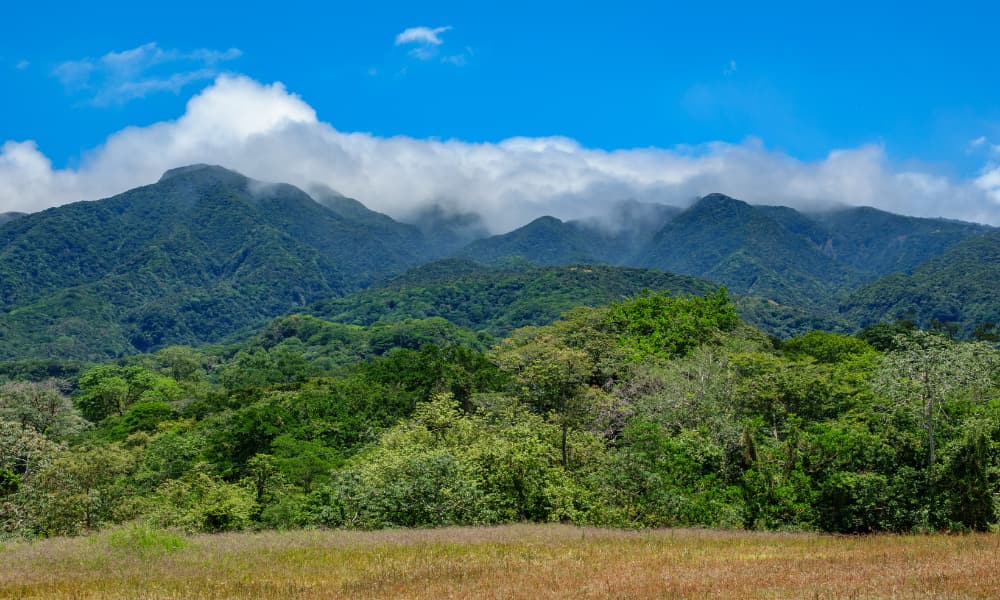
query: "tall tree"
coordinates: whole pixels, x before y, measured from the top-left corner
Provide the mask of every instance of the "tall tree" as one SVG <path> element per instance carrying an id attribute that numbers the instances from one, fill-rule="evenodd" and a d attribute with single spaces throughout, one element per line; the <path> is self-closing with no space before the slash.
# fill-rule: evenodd
<path id="1" fill-rule="evenodd" d="M 937 333 L 924 331 L 915 331 L 896 337 L 895 342 L 896 350 L 886 354 L 876 380 L 876 389 L 893 401 L 901 408 L 918 411 L 927 436 L 928 464 L 933 465 L 936 460 L 936 444 L 935 433 L 938 421 L 945 416 L 946 402 L 962 395 L 975 402 L 983 402 L 996 384 L 1000 367 L 1000 357 L 990 344 L 984 342 L 957 343 Z"/>

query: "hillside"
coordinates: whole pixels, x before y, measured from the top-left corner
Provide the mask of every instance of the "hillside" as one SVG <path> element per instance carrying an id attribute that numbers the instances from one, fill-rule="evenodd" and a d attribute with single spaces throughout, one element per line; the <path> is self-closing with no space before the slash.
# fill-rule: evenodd
<path id="1" fill-rule="evenodd" d="M 753 206 L 718 193 L 704 197 L 687 209 L 629 201 L 613 204 L 601 219 L 565 221 L 545 216 L 509 233 L 485 238 L 483 224 L 476 215 L 450 212 L 438 205 L 415 210 L 408 225 L 327 188 L 314 188 L 311 196 L 293 186 L 258 182 L 219 167 L 195 165 L 168 171 L 158 182 L 103 200 L 75 203 L 27 215 L 8 213 L 0 227 L 0 360 L 31 358 L 96 359 L 126 355 L 170 345 L 213 342 L 310 305 L 318 314 L 348 323 L 370 323 L 439 316 L 461 326 L 500 335 L 522 325 L 548 323 L 571 306 L 601 304 L 650 289 L 700 294 L 720 283 L 737 296 L 742 317 L 769 333 L 783 338 L 814 328 L 848 332 L 861 323 L 911 314 L 920 319 L 977 322 L 990 317 L 989 302 L 970 291 L 961 297 L 988 307 L 965 309 L 961 298 L 933 299 L 934 289 L 926 290 L 924 299 L 886 300 L 887 292 L 859 292 L 837 312 L 840 300 L 863 283 L 894 272 L 908 273 L 958 243 L 992 230 L 985 226 L 935 219 L 916 219 L 859 207 L 810 216 L 785 207 Z M 905 296 L 911 281 L 897 278 L 883 282 Z M 350 298 L 344 297 L 416 268 L 406 276 Z M 627 266 L 633 268 L 586 267 L 582 264 Z M 453 255 L 463 260 L 430 262 Z"/>
<path id="2" fill-rule="evenodd" d="M 595 264 L 614 264 L 619 255 L 615 241 L 600 235 L 597 231 L 573 222 L 564 222 L 554 217 L 545 215 L 509 233 L 475 241 L 464 248 L 460 255 L 475 260 L 487 263 L 506 258 L 524 258 L 540 265 Z"/>
<path id="3" fill-rule="evenodd" d="M 551 216 L 541 217 L 524 226 L 502 235 L 497 235 L 472 242 L 460 252 L 461 256 L 488 263 L 507 258 L 521 258 L 543 265 L 594 264 L 627 265 L 634 254 L 646 245 L 661 228 L 681 210 L 675 207 L 627 201 L 614 204 L 605 217 L 564 222 Z"/>
<path id="4" fill-rule="evenodd" d="M 71 204 L 22 217 L 0 227 L 0 357 L 49 356 L 88 358 L 116 356 L 174 343 L 196 344 L 211 341 L 323 297 L 344 295 L 422 261 L 416 241 L 403 235 L 391 236 L 367 219 L 339 214 L 318 204 L 302 191 L 289 185 L 259 183 L 223 168 L 200 165 L 168 171 L 159 182 L 104 200 Z"/>
<path id="5" fill-rule="evenodd" d="M 651 268 L 703 278 L 728 286 L 732 292 L 766 299 L 778 306 L 791 307 L 825 315 L 822 320 L 836 320 L 837 301 L 863 283 L 895 272 L 910 272 L 924 262 L 939 256 L 956 243 L 992 230 L 989 226 L 948 220 L 907 217 L 865 207 L 837 209 L 811 215 L 783 206 L 754 206 L 720 194 L 710 194 L 683 211 L 669 206 L 622 202 L 606 218 L 567 222 L 544 216 L 512 232 L 475 241 L 464 248 L 459 255 L 488 263 L 519 257 L 545 266 L 587 263 Z"/>
<path id="6" fill-rule="evenodd" d="M 47 537 L 121 528 L 147 539 L 166 532 L 228 532 L 288 528 L 370 529 L 558 522 L 607 527 L 813 530 L 842 533 L 991 530 L 997 521 L 995 474 L 1000 457 L 988 450 L 1000 427 L 1000 407 L 996 406 L 1000 352 L 988 342 L 957 342 L 932 332 L 910 331 L 881 351 L 860 338 L 816 331 L 780 342 L 741 322 L 727 295 L 715 291 L 701 296 L 648 293 L 596 307 L 576 307 L 551 324 L 518 329 L 497 341 L 437 318 L 358 326 L 301 314 L 274 319 L 252 337 L 236 344 L 195 348 L 177 346 L 89 367 L 68 381 L 0 381 L 0 539 Z M 926 394 L 936 394 L 937 410 L 922 419 Z M 914 381 L 914 368 L 932 374 Z"/>
<path id="7" fill-rule="evenodd" d="M 638 294 L 645 290 L 668 290 L 676 294 L 704 294 L 715 288 L 711 283 L 697 279 L 649 270 L 592 265 L 588 266 L 540 267 L 526 263 L 512 264 L 505 267 L 491 267 L 463 259 L 451 259 L 421 266 L 393 279 L 348 297 L 324 300 L 312 305 L 308 312 L 338 322 L 361 325 L 434 317 L 442 317 L 459 326 L 497 336 L 505 335 L 515 328 L 552 322 L 563 312 L 577 306 L 596 306 Z"/>
<path id="8" fill-rule="evenodd" d="M 969 335 L 977 325 L 1000 322 L 1000 232 L 995 231 L 965 241 L 953 247 L 942 256 L 929 261 L 918 268 L 911 275 L 894 274 L 863 286 L 848 297 L 841 306 L 842 315 L 862 325 L 906 319 L 925 327 L 934 321 L 957 324 L 962 335 Z"/>
<path id="9" fill-rule="evenodd" d="M 0 225 L 14 220 L 21 217 L 25 216 L 25 213 L 15 212 L 5 212 L 0 214 Z"/>
<path id="10" fill-rule="evenodd" d="M 728 286 L 733 292 L 772 299 L 784 304 L 810 308 L 832 308 L 840 292 L 855 285 L 861 278 L 860 274 L 828 257 L 806 238 L 787 229 L 764 212 L 745 203 L 720 194 L 713 194 L 703 198 L 664 226 L 645 250 L 631 261 L 647 267 L 706 278 Z"/>
<path id="11" fill-rule="evenodd" d="M 994 230 L 990 226 L 943 219 L 920 218 L 894 214 L 868 207 L 859 207 L 838 210 L 812 216 L 825 232 L 825 238 L 813 240 L 825 253 L 840 262 L 865 273 L 881 276 L 896 272 L 911 272 L 926 261 L 937 257 L 959 242 Z"/>

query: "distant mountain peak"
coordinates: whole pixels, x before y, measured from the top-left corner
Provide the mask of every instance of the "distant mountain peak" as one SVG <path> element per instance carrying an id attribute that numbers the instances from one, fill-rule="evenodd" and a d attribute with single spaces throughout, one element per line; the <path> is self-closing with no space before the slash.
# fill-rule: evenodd
<path id="1" fill-rule="evenodd" d="M 175 178 L 197 174 L 202 175 L 223 176 L 229 178 L 237 177 L 241 179 L 247 179 L 245 176 L 235 171 L 216 165 L 212 165 L 200 163 L 173 168 L 165 171 L 159 180 L 160 183 Z"/>
<path id="2" fill-rule="evenodd" d="M 728 205 L 741 205 L 750 206 L 745 202 L 721 193 L 717 193 L 708 194 L 698 199 L 694 204 L 695 206 Z"/>
<path id="3" fill-rule="evenodd" d="M 706 201 L 732 201 L 736 199 L 725 194 L 717 192 L 713 192 L 705 195 L 699 200 Z"/>
<path id="4" fill-rule="evenodd" d="M 535 219 L 523 227 L 555 226 L 563 225 L 563 221 L 555 217 L 546 215 L 547 216 L 542 216 Z"/>

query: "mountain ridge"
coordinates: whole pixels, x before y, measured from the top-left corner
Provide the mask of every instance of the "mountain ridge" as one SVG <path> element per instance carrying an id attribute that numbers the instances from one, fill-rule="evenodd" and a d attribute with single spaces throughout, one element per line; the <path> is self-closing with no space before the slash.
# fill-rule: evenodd
<path id="1" fill-rule="evenodd" d="M 465 241 L 484 232 L 476 216 L 451 214 L 439 206 L 417 216 L 414 223 L 403 223 L 329 189 L 313 189 L 311 194 L 288 184 L 260 182 L 219 166 L 199 164 L 167 170 L 158 181 L 102 200 L 77 202 L 14 218 L 0 225 L 0 359 L 16 356 L 60 356 L 83 359 L 112 357 L 178 343 L 197 344 L 218 340 L 241 329 L 322 301 L 354 293 L 436 260 L 458 257 L 489 264 L 505 273 L 530 270 L 533 263 L 555 267 L 586 263 L 632 268 L 652 268 L 671 276 L 693 276 L 728 286 L 736 294 L 760 299 L 743 302 L 771 332 L 795 331 L 794 322 L 809 322 L 843 331 L 853 323 L 889 318 L 856 308 L 863 296 L 847 300 L 860 287 L 892 273 L 913 274 L 957 245 L 996 230 L 984 225 L 903 216 L 868 208 L 844 209 L 816 216 L 785 207 L 754 206 L 722 194 L 709 194 L 684 210 L 629 201 L 612 206 L 607 221 L 592 219 L 567 221 L 545 216 L 506 234 Z M 433 266 L 440 278 L 495 277 L 469 262 Z M 601 270 L 608 278 L 637 281 L 648 275 Z"/>

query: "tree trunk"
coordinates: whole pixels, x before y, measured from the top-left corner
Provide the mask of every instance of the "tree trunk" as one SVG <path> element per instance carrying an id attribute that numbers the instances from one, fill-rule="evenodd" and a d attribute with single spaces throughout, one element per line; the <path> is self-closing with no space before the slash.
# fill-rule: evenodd
<path id="1" fill-rule="evenodd" d="M 567 450 L 567 438 L 568 424 L 564 421 L 562 424 L 562 437 L 561 441 L 562 457 L 562 464 L 564 469 L 568 467 Z"/>

